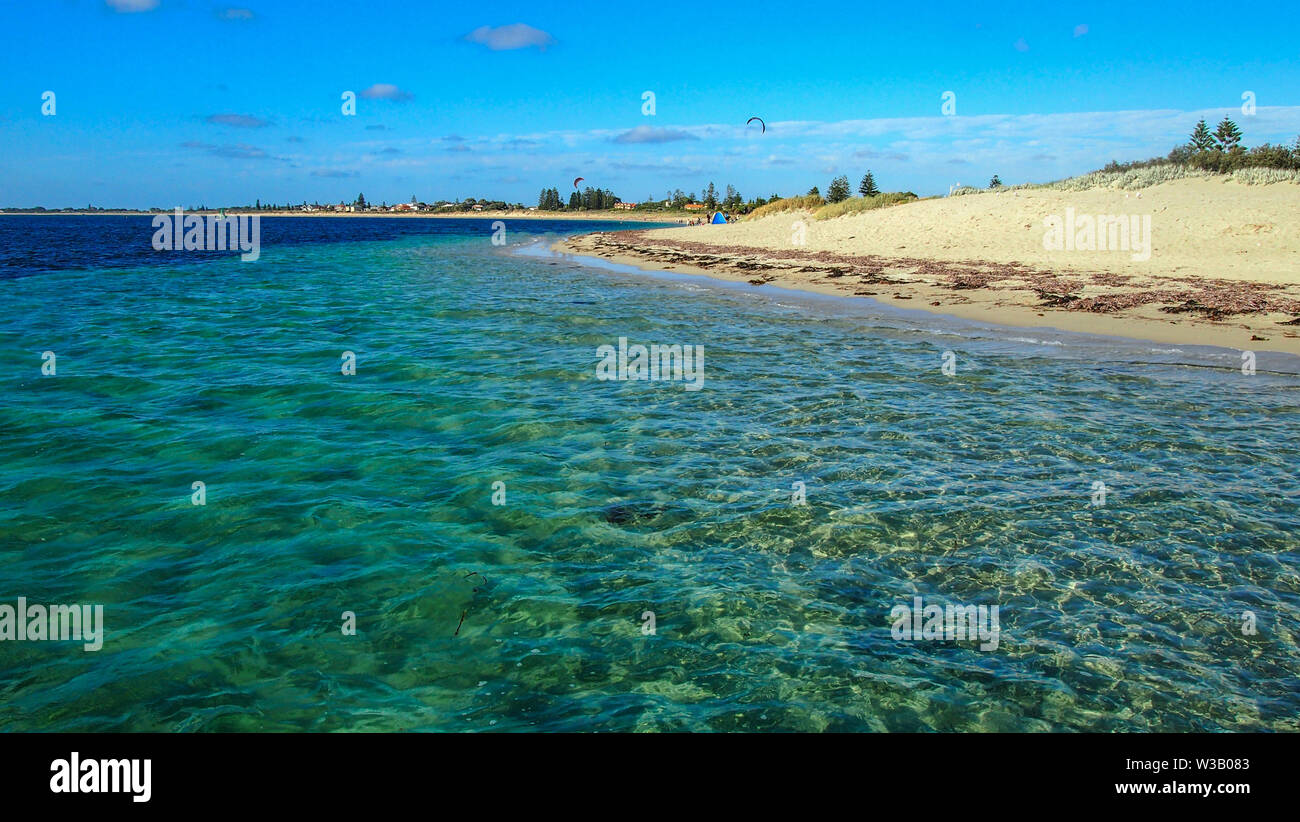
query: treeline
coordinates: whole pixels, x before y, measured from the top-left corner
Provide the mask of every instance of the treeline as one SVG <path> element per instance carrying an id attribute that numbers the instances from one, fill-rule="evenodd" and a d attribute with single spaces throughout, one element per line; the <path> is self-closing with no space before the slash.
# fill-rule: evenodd
<path id="1" fill-rule="evenodd" d="M 685 210 L 687 205 L 694 204 L 702 205 L 707 212 L 720 211 L 735 214 L 745 214 L 781 197 L 773 193 L 770 198 L 758 197 L 747 201 L 734 186 L 728 184 L 721 190 L 710 181 L 700 194 L 695 191 L 685 192 L 679 188 L 671 191 L 661 198 L 656 198 L 652 195 L 637 203 L 634 210 L 651 212 L 672 210 L 677 211 Z M 572 191 L 566 204 L 557 188 L 541 189 L 538 200 L 538 209 L 542 211 L 568 211 L 609 209 L 623 200 L 610 190 L 588 187 L 581 192 Z"/>
<path id="2" fill-rule="evenodd" d="M 612 209 L 615 203 L 621 201 L 613 191 L 605 189 L 597 189 L 589 186 L 580 192 L 576 190 L 570 193 L 566 207 L 557 188 L 543 189 L 539 195 L 538 209 L 543 211 L 584 210 L 603 210 Z"/>
<path id="3" fill-rule="evenodd" d="M 1300 170 L 1300 135 L 1291 146 L 1264 143 L 1248 149 L 1242 145 L 1243 131 L 1229 118 L 1225 116 L 1212 133 L 1204 119 L 1199 121 L 1191 133 L 1188 142 L 1175 147 L 1164 157 L 1125 163 L 1111 162 L 1101 170 L 1105 172 L 1118 172 L 1160 165 L 1177 164 L 1220 173 L 1226 173 L 1242 168 L 1255 167 Z"/>
<path id="4" fill-rule="evenodd" d="M 770 198 L 756 197 L 747 201 L 734 186 L 727 184 L 724 191 L 720 192 L 714 183 L 710 182 L 702 191 L 702 196 L 694 192 L 686 193 L 679 189 L 670 190 L 662 203 L 666 203 L 669 208 L 680 210 L 690 204 L 697 203 L 703 205 L 707 211 L 722 211 L 734 214 L 747 214 L 773 200 L 780 199 L 779 195 L 773 193 Z"/>

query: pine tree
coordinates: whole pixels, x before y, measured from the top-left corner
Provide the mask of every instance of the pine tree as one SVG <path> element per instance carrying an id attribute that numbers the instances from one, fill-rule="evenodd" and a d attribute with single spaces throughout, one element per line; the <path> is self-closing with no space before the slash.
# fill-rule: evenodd
<path id="1" fill-rule="evenodd" d="M 872 197 L 876 196 L 880 193 L 876 185 L 872 172 L 868 170 L 862 179 L 859 186 L 859 193 L 864 197 Z"/>
<path id="2" fill-rule="evenodd" d="M 998 188 L 1003 186 L 1002 182 L 997 174 L 994 174 L 991 179 L 988 187 L 991 189 Z"/>
<path id="3" fill-rule="evenodd" d="M 1193 150 L 1198 152 L 1209 151 L 1215 147 L 1215 140 L 1209 131 L 1205 119 L 1200 119 L 1190 137 L 1190 143 Z"/>
<path id="4" fill-rule="evenodd" d="M 716 189 L 714 183 L 710 182 L 705 192 L 704 204 L 711 210 L 716 209 L 718 203 Z"/>
<path id="5" fill-rule="evenodd" d="M 851 195 L 850 185 L 846 174 L 833 178 L 828 188 L 827 199 L 829 203 L 836 203 L 848 199 Z"/>
<path id="6" fill-rule="evenodd" d="M 1239 128 L 1226 116 L 1217 127 L 1214 136 L 1219 148 L 1226 153 L 1238 148 L 1242 134 Z"/>

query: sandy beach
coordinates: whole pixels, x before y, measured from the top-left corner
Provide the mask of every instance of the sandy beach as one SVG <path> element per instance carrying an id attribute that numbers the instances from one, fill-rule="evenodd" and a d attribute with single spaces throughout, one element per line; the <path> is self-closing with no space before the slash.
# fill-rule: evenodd
<path id="1" fill-rule="evenodd" d="M 1300 185 L 1287 182 L 1249 186 L 1226 179 L 1181 179 L 1136 191 L 1102 188 L 1075 192 L 1040 187 L 923 200 L 817 222 L 806 212 L 787 212 L 731 224 L 636 230 L 584 235 L 555 245 L 558 251 L 601 257 L 650 269 L 685 272 L 830 294 L 868 296 L 883 302 L 1000 324 L 1126 336 L 1173 344 L 1205 344 L 1239 349 L 1300 354 Z M 1107 227 L 1106 216 L 1119 217 L 1132 232 L 1128 238 Z"/>
<path id="2" fill-rule="evenodd" d="M 580 211 L 576 212 L 506 211 L 457 212 L 447 213 L 423 212 L 415 213 L 393 212 L 344 212 L 320 211 L 307 213 L 299 211 L 227 210 L 227 215 L 296 218 L 389 218 L 412 219 L 472 219 L 592 221 L 597 220 L 661 223 L 685 222 L 699 215 L 676 213 L 667 214 L 621 210 Z M 0 216 L 152 216 L 172 213 L 118 210 L 79 211 L 31 211 L 10 210 L 0 212 Z M 186 215 L 217 215 L 219 211 L 208 209 L 204 210 L 185 210 Z"/>

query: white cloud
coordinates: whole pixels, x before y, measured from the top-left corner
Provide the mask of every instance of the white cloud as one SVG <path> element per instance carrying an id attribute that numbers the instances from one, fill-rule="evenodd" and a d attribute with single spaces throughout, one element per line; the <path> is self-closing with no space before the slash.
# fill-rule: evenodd
<path id="1" fill-rule="evenodd" d="M 612 138 L 611 142 L 623 144 L 650 143 L 661 143 L 685 140 L 695 140 L 700 139 L 686 131 L 668 128 L 655 128 L 643 124 Z"/>
<path id="2" fill-rule="evenodd" d="M 381 99 L 402 102 L 411 100 L 414 95 L 392 84 L 374 84 L 360 93 L 360 97 L 367 99 Z"/>
<path id="3" fill-rule="evenodd" d="M 106 5 L 120 13 L 134 13 L 148 11 L 155 9 L 159 4 L 159 0 L 106 0 Z"/>
<path id="4" fill-rule="evenodd" d="M 503 50 L 513 50 L 531 47 L 536 47 L 542 50 L 555 43 L 554 38 L 546 32 L 522 23 L 517 23 L 497 27 L 483 26 L 476 29 L 465 36 L 464 40 L 483 45 L 494 51 Z"/>

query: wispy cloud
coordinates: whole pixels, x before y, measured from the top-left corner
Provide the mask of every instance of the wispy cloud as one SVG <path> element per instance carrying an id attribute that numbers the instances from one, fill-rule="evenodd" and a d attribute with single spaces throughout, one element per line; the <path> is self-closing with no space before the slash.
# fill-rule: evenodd
<path id="1" fill-rule="evenodd" d="M 861 159 L 883 159 L 892 160 L 900 162 L 906 162 L 908 158 L 904 154 L 897 152 L 880 151 L 868 148 L 855 151 L 852 156 Z"/>
<path id="2" fill-rule="evenodd" d="M 664 162 L 650 163 L 615 161 L 609 164 L 610 168 L 621 171 L 650 172 L 658 174 L 672 173 L 677 174 L 699 174 L 704 172 L 700 167 L 669 160 Z"/>
<path id="3" fill-rule="evenodd" d="M 1079 24 L 1074 27 L 1073 36 L 1076 38 L 1086 35 L 1089 31 L 1089 26 L 1086 24 Z"/>
<path id="4" fill-rule="evenodd" d="M 1014 43 L 1013 47 L 1018 51 L 1023 53 L 1029 51 L 1030 47 L 1024 38 L 1020 38 Z"/>
<path id="5" fill-rule="evenodd" d="M 647 143 L 656 144 L 684 140 L 697 140 L 698 138 L 692 134 L 685 131 L 668 128 L 657 128 L 642 125 L 622 133 L 612 138 L 611 142 L 622 144 L 634 144 Z"/>
<path id="6" fill-rule="evenodd" d="M 235 22 L 238 21 L 249 21 L 254 19 L 255 15 L 250 9 L 234 7 L 226 7 L 218 10 L 217 15 L 219 19 Z"/>
<path id="7" fill-rule="evenodd" d="M 205 121 L 210 124 L 241 128 L 259 128 L 269 126 L 269 121 L 250 115 L 227 113 L 209 115 Z"/>
<path id="8" fill-rule="evenodd" d="M 135 13 L 149 11 L 157 8 L 159 4 L 159 0 L 106 0 L 106 5 L 119 13 Z"/>
<path id="9" fill-rule="evenodd" d="M 507 50 L 514 50 L 533 47 L 543 50 L 557 41 L 548 33 L 523 23 L 517 23 L 497 27 L 481 26 L 463 37 L 466 41 L 483 45 L 494 51 Z"/>
<path id="10" fill-rule="evenodd" d="M 359 93 L 363 99 L 381 99 L 400 102 L 412 100 L 415 95 L 392 84 L 375 84 Z"/>
<path id="11" fill-rule="evenodd" d="M 180 144 L 184 148 L 201 150 L 213 156 L 229 159 L 250 159 L 283 161 L 284 158 L 277 157 L 268 153 L 262 148 L 246 144 L 229 144 L 219 145 L 206 143 L 199 141 L 187 141 Z"/>
<path id="12" fill-rule="evenodd" d="M 357 171 L 347 171 L 335 169 L 316 169 L 311 172 L 311 176 L 325 178 L 351 178 L 359 176 Z"/>

